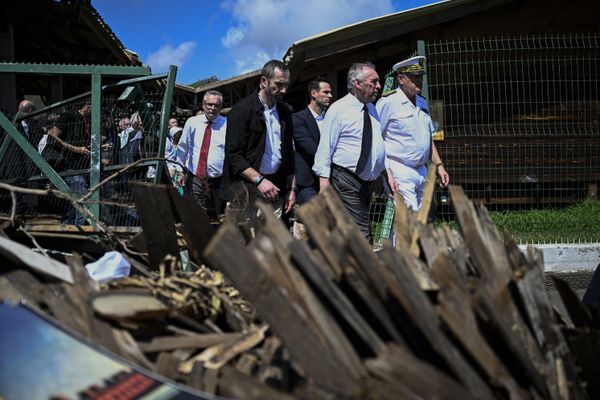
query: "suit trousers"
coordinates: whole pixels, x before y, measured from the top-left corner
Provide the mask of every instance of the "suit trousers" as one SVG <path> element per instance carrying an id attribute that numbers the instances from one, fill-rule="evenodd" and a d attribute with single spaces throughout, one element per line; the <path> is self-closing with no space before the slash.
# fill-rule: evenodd
<path id="1" fill-rule="evenodd" d="M 189 174 L 186 184 L 188 193 L 191 192 L 194 199 L 198 205 L 204 209 L 209 217 L 214 220 L 218 219 L 218 215 L 224 212 L 224 205 L 220 197 L 221 177 L 204 179 L 201 179 L 194 175 Z"/>
<path id="2" fill-rule="evenodd" d="M 372 235 L 371 222 L 369 215 L 370 205 L 375 181 L 365 181 L 361 179 L 353 172 L 345 168 L 335 165 L 332 166 L 330 183 L 337 192 L 349 213 L 369 242 L 373 241 Z"/>

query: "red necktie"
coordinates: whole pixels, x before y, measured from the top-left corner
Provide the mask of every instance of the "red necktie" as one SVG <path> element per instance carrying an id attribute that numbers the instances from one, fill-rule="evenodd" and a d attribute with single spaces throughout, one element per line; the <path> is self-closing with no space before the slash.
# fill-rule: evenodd
<path id="1" fill-rule="evenodd" d="M 211 137 L 211 131 L 212 133 L 211 127 L 212 121 L 208 121 L 205 129 L 199 157 L 198 164 L 196 172 L 196 176 L 199 178 L 203 178 L 207 176 L 207 159 Z"/>

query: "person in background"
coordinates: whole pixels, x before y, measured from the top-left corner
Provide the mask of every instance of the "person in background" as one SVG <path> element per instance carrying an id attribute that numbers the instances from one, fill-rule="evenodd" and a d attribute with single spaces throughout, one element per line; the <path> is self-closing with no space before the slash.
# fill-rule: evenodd
<path id="1" fill-rule="evenodd" d="M 180 185 L 185 186 L 187 192 L 191 192 L 196 202 L 205 209 L 211 218 L 216 219 L 222 213 L 223 207 L 220 197 L 221 181 L 223 170 L 225 139 L 227 124 L 227 119 L 219 114 L 223 105 L 222 93 L 210 90 L 204 94 L 202 104 L 203 114 L 191 117 L 185 123 L 182 134 L 177 146 L 176 161 L 184 166 L 187 171 L 187 178 L 179 180 Z"/>
<path id="2" fill-rule="evenodd" d="M 78 170 L 90 168 L 90 121 L 91 107 L 90 103 L 85 103 L 80 109 L 75 111 L 71 110 L 59 114 L 57 119 L 52 127 L 48 129 L 48 134 L 46 147 L 44 151 L 48 148 L 59 149 L 60 157 L 63 166 L 65 170 Z M 87 191 L 89 187 L 88 176 L 84 174 L 66 176 L 64 179 L 71 189 L 74 195 L 78 198 L 84 195 Z M 70 205 L 63 223 L 79 226 L 86 223 L 86 218 L 77 211 Z"/>
<path id="3" fill-rule="evenodd" d="M 320 135 L 320 127 L 322 126 L 326 110 L 330 106 L 332 99 L 332 93 L 330 84 L 322 77 L 317 77 L 310 81 L 308 87 L 308 93 L 310 102 L 306 108 L 292 115 L 295 156 L 295 177 L 298 190 L 297 197 L 297 203 L 301 205 L 307 202 L 313 197 L 318 194 L 319 186 L 319 180 L 312 170 L 314 162 L 314 157 L 319 143 Z"/>

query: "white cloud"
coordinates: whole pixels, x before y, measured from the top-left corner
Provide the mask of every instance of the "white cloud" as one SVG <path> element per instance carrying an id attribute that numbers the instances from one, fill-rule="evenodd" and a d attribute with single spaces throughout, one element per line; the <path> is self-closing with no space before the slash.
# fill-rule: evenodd
<path id="1" fill-rule="evenodd" d="M 226 34 L 221 40 L 223 46 L 227 48 L 231 48 L 237 45 L 244 37 L 244 32 L 239 28 L 229 28 L 229 29 Z"/>
<path id="2" fill-rule="evenodd" d="M 151 68 L 154 74 L 155 73 L 166 71 L 170 65 L 182 66 L 190 57 L 197 45 L 194 41 L 187 41 L 180 44 L 175 48 L 169 44 L 166 44 L 160 47 L 157 51 L 150 54 L 147 58 L 146 62 Z"/>
<path id="3" fill-rule="evenodd" d="M 300 3 L 296 0 L 227 0 L 222 3 L 222 7 L 231 13 L 234 21 L 234 26 L 229 29 L 221 41 L 224 46 L 232 50 L 239 73 L 248 70 L 248 66 L 260 64 L 258 58 L 266 55 L 266 60 L 273 58 L 281 58 L 290 45 L 294 42 L 307 37 L 356 22 L 383 15 L 393 12 L 392 0 L 304 0 Z"/>
<path id="4" fill-rule="evenodd" d="M 273 57 L 263 51 L 257 51 L 252 53 L 247 57 L 239 58 L 235 60 L 236 68 L 239 74 L 241 74 L 259 69 L 268 61 L 272 59 Z"/>

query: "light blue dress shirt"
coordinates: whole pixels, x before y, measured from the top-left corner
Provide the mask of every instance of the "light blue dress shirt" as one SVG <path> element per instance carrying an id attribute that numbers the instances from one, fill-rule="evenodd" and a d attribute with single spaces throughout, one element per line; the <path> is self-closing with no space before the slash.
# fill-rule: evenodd
<path id="1" fill-rule="evenodd" d="M 363 127 L 364 123 L 363 110 L 364 105 L 353 95 L 349 93 L 345 96 L 331 105 L 326 114 L 321 129 L 321 136 L 315 159 L 313 170 L 319 177 L 330 178 L 331 164 L 335 164 L 355 172 L 361 151 Z M 378 178 L 381 173 L 385 168 L 385 149 L 378 116 L 375 107 L 369 103 L 368 110 L 371 121 L 373 137 L 371 151 L 365 168 L 359 176 L 363 181 L 372 181 Z"/>
<path id="2" fill-rule="evenodd" d="M 265 120 L 267 132 L 266 133 L 266 137 L 265 150 L 261 162 L 259 172 L 264 175 L 268 175 L 276 173 L 279 169 L 282 160 L 281 151 L 281 127 L 275 102 L 270 109 L 259 95 L 259 99 L 263 105 L 263 113 Z"/>

